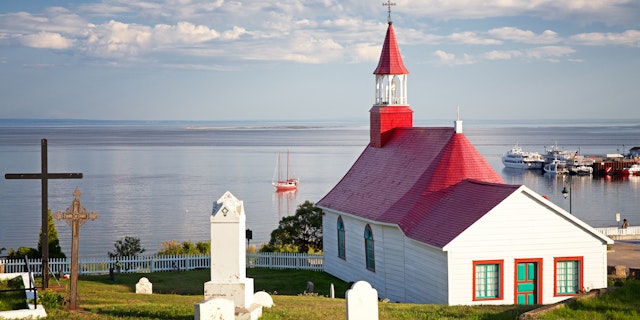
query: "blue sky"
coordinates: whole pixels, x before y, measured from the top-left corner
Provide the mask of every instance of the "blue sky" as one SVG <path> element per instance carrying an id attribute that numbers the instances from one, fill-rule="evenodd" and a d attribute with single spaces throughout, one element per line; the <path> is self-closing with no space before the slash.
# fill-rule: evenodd
<path id="1" fill-rule="evenodd" d="M 367 119 L 374 97 L 374 72 L 387 26 L 387 9 L 381 1 L 288 0 L 214 1 L 184 0 L 139 1 L 123 0 L 83 1 L 33 1 L 5 0 L 0 2 L 0 118 L 61 118 L 127 120 L 299 120 Z M 488 0 L 410 1 L 396 0 L 391 16 L 405 64 L 409 71 L 408 98 L 416 119 L 454 119 L 458 104 L 463 119 L 571 119 L 575 118 L 640 119 L 640 0 Z"/>

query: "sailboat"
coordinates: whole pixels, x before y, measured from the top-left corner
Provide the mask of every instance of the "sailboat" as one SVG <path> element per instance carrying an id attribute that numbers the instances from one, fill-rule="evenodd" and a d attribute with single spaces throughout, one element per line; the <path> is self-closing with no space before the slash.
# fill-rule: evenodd
<path id="1" fill-rule="evenodd" d="M 274 174 L 274 178 L 272 183 L 276 189 L 276 191 L 287 191 L 296 190 L 299 182 L 298 178 L 292 177 L 289 176 L 289 151 L 287 151 L 286 176 L 284 180 L 281 177 L 281 167 L 280 154 L 278 151 L 276 167 Z"/>

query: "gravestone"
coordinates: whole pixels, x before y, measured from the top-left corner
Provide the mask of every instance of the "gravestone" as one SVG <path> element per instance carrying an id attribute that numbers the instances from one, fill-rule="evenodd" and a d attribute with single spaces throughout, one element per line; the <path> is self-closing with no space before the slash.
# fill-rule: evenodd
<path id="1" fill-rule="evenodd" d="M 308 281 L 306 287 L 306 293 L 308 294 L 312 294 L 314 291 L 314 283 L 310 281 Z"/>
<path id="2" fill-rule="evenodd" d="M 235 314 L 234 305 L 233 301 L 225 299 L 210 299 L 195 305 L 194 319 L 205 319 L 226 320 L 230 320 L 235 319 Z"/>
<path id="3" fill-rule="evenodd" d="M 363 319 L 372 320 L 378 320 L 378 297 L 377 290 L 371 287 L 369 283 L 365 281 L 357 281 L 346 293 L 346 320 L 353 320 Z"/>
<path id="4" fill-rule="evenodd" d="M 266 292 L 264 291 L 259 291 L 254 294 L 254 303 L 255 303 L 267 308 L 271 308 L 274 304 L 272 297 Z"/>
<path id="5" fill-rule="evenodd" d="M 246 219 L 243 202 L 227 191 L 214 203 L 212 213 L 210 217 L 211 235 L 210 257 L 211 261 L 211 280 L 204 284 L 204 291 L 205 301 L 195 305 L 199 315 L 208 314 L 214 306 L 207 302 L 213 299 L 224 299 L 232 301 L 235 308 L 235 319 L 258 319 L 262 313 L 262 306 L 254 302 L 254 279 L 246 277 L 246 253 L 245 249 Z M 195 319 L 205 319 L 200 317 Z"/>
<path id="6" fill-rule="evenodd" d="M 152 284 L 146 277 L 142 277 L 138 282 L 136 285 L 136 294 L 152 294 Z"/>

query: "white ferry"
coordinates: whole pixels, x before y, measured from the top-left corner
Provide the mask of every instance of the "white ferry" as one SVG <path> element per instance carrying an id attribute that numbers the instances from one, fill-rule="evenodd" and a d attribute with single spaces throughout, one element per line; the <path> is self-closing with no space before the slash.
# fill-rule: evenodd
<path id="1" fill-rule="evenodd" d="M 502 162 L 506 168 L 525 169 L 525 170 L 534 169 L 541 169 L 544 163 L 544 157 L 536 152 L 529 152 L 523 151 L 520 146 L 516 145 L 502 157 Z"/>

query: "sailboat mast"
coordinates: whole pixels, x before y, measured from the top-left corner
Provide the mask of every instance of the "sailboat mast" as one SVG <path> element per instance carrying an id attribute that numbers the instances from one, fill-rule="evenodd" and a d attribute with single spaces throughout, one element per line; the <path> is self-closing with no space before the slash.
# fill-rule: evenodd
<path id="1" fill-rule="evenodd" d="M 278 152 L 277 159 L 277 182 L 280 182 L 281 180 L 281 169 L 280 156 L 280 152 Z"/>
<path id="2" fill-rule="evenodd" d="M 286 173 L 286 178 L 288 182 L 289 179 L 289 156 L 290 158 L 289 154 L 289 150 L 287 150 L 287 156 Z"/>

